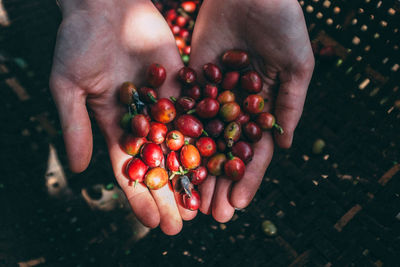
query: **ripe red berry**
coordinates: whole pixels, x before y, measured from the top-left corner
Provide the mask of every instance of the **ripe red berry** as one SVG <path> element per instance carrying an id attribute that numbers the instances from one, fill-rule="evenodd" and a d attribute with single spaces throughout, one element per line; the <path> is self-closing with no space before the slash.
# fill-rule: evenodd
<path id="1" fill-rule="evenodd" d="M 178 74 L 178 78 L 180 82 L 184 85 L 191 85 L 195 83 L 197 78 L 197 76 L 196 71 L 189 67 L 183 67 L 179 70 Z M 192 98 L 197 99 L 195 98 L 191 96 Z"/>
<path id="2" fill-rule="evenodd" d="M 245 171 L 245 165 L 243 161 L 239 158 L 238 157 L 234 157 L 231 153 L 228 153 L 229 159 L 224 165 L 224 169 L 225 175 L 229 178 L 234 181 L 238 181 L 242 179 L 244 175 Z"/>
<path id="3" fill-rule="evenodd" d="M 191 192 L 192 195 L 190 196 L 187 194 L 183 194 L 182 197 L 182 201 L 185 208 L 193 211 L 198 209 L 199 208 L 201 203 L 199 194 L 196 190 L 192 189 Z"/>
<path id="4" fill-rule="evenodd" d="M 154 63 L 150 65 L 150 66 L 148 69 L 147 76 L 147 80 L 148 84 L 155 88 L 157 88 L 161 86 L 164 82 L 166 78 L 166 71 L 164 67 L 160 64 Z"/>
<path id="5" fill-rule="evenodd" d="M 244 89 L 248 92 L 251 93 L 257 93 L 261 92 L 263 84 L 263 82 L 261 76 L 255 71 L 252 70 L 247 72 L 243 75 L 242 76 L 240 80 L 241 86 Z"/>
<path id="6" fill-rule="evenodd" d="M 253 94 L 247 96 L 243 103 L 243 109 L 248 113 L 253 114 L 257 114 L 262 112 L 264 108 L 264 99 L 259 95 Z"/>
<path id="7" fill-rule="evenodd" d="M 164 142 L 166 135 L 168 130 L 165 124 L 156 122 L 151 122 L 150 126 L 150 130 L 148 135 L 148 139 L 152 142 L 158 144 L 160 144 Z"/>
<path id="8" fill-rule="evenodd" d="M 129 179 L 133 181 L 142 182 L 143 182 L 146 171 L 147 173 L 148 167 L 148 166 L 141 160 L 137 158 L 132 158 L 128 164 L 127 165 L 126 169 L 126 173 Z"/>
<path id="9" fill-rule="evenodd" d="M 214 140 L 212 138 L 208 137 L 200 137 L 196 142 L 196 147 L 197 147 L 199 151 L 201 156 L 205 157 L 209 157 L 216 153 L 216 144 Z"/>
<path id="10" fill-rule="evenodd" d="M 145 115 L 142 114 L 138 114 L 134 116 L 131 121 L 131 127 L 133 135 L 134 135 L 138 137 L 146 137 L 148 134 L 150 130 L 150 124 L 148 120 Z"/>
<path id="11" fill-rule="evenodd" d="M 176 130 L 169 132 L 166 137 L 166 144 L 169 149 L 173 151 L 176 151 L 180 149 L 184 144 L 184 137 L 182 133 Z"/>
<path id="12" fill-rule="evenodd" d="M 143 145 L 140 155 L 141 153 L 141 158 L 145 164 L 149 166 L 150 167 L 159 167 L 162 162 L 164 158 L 164 156 L 162 150 L 159 145 L 152 143 L 147 143 Z"/>
<path id="13" fill-rule="evenodd" d="M 203 66 L 203 73 L 205 78 L 212 83 L 218 84 L 219 83 L 222 81 L 222 73 L 219 67 L 216 65 L 212 63 L 208 63 Z"/>
<path id="14" fill-rule="evenodd" d="M 199 166 L 199 167 L 195 169 L 190 171 L 190 178 L 193 185 L 198 185 L 204 182 L 207 177 L 208 173 L 206 168 L 203 166 Z"/>
<path id="15" fill-rule="evenodd" d="M 245 68 L 250 65 L 249 55 L 245 51 L 237 49 L 233 49 L 228 51 L 223 54 L 222 58 L 222 62 L 224 66 L 231 69 L 238 70 Z"/>
<path id="16" fill-rule="evenodd" d="M 197 104 L 196 109 L 196 114 L 201 118 L 207 118 L 207 119 L 215 117 L 218 113 L 220 105 L 218 101 L 216 99 L 210 98 L 205 98 Z"/>
<path id="17" fill-rule="evenodd" d="M 171 151 L 167 156 L 166 163 L 168 169 L 173 172 L 177 172 L 179 170 L 180 164 L 179 162 L 177 153 L 175 151 Z"/>
<path id="18" fill-rule="evenodd" d="M 213 84 L 206 84 L 203 94 L 204 98 L 211 98 L 216 99 L 218 95 L 218 87 Z"/>
<path id="19" fill-rule="evenodd" d="M 260 128 L 257 124 L 253 122 L 250 122 L 243 126 L 243 131 L 245 135 L 249 140 L 251 142 L 258 142 L 262 137 L 262 132 Z"/>
<path id="20" fill-rule="evenodd" d="M 228 72 L 224 75 L 222 83 L 222 85 L 221 85 L 224 90 L 233 90 L 237 85 L 239 81 L 240 75 L 238 71 L 231 71 L 233 72 Z"/>

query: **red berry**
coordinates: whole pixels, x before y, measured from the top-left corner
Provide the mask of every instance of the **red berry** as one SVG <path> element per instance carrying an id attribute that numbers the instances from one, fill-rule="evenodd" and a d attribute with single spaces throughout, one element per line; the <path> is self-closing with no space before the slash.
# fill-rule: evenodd
<path id="1" fill-rule="evenodd" d="M 246 113 L 244 113 L 241 111 L 238 116 L 235 120 L 237 122 L 242 125 L 244 125 L 250 121 L 250 115 Z"/>
<path id="2" fill-rule="evenodd" d="M 176 116 L 176 111 L 174 103 L 170 100 L 166 98 L 161 98 L 156 103 L 151 106 L 151 114 L 152 118 L 158 122 L 163 123 L 165 124 L 170 122 L 173 121 Z"/>
<path id="3" fill-rule="evenodd" d="M 197 76 L 196 71 L 189 67 L 183 67 L 179 70 L 178 74 L 178 78 L 180 82 L 184 85 L 191 85 L 195 83 L 196 81 Z M 190 96 L 195 99 L 197 98 Z"/>
<path id="4" fill-rule="evenodd" d="M 171 151 L 167 156 L 166 163 L 168 169 L 173 172 L 177 172 L 179 169 L 180 165 L 177 154 L 175 151 Z"/>
<path id="5" fill-rule="evenodd" d="M 219 67 L 216 65 L 212 63 L 208 63 L 203 66 L 203 73 L 205 78 L 209 81 L 216 84 L 220 83 L 222 80 L 222 73 Z"/>
<path id="6" fill-rule="evenodd" d="M 258 142 L 262 137 L 262 132 L 260 128 L 257 124 L 253 122 L 250 122 L 243 126 L 243 131 L 245 135 L 249 140 L 251 142 Z"/>
<path id="7" fill-rule="evenodd" d="M 178 16 L 176 19 L 176 25 L 178 25 L 178 26 L 183 28 L 185 26 L 188 21 L 189 20 L 185 17 L 183 16 Z"/>
<path id="8" fill-rule="evenodd" d="M 173 151 L 176 151 L 180 149 L 184 144 L 184 137 L 182 133 L 176 130 L 169 132 L 166 137 L 166 144 L 169 149 Z"/>
<path id="9" fill-rule="evenodd" d="M 138 114 L 134 116 L 131 121 L 131 127 L 133 135 L 134 135 L 138 137 L 146 137 L 148 134 L 150 130 L 150 124 L 148 120 L 145 115 L 142 114 Z"/>
<path id="10" fill-rule="evenodd" d="M 187 55 L 190 55 L 191 47 L 192 46 L 188 45 L 187 46 L 183 48 L 182 52 Z"/>
<path id="11" fill-rule="evenodd" d="M 147 142 L 146 138 L 142 137 L 136 137 L 132 135 L 124 135 L 124 137 L 122 139 L 122 147 L 125 152 L 130 155 L 135 156 L 139 153 L 142 146 L 144 144 Z"/>
<path id="12" fill-rule="evenodd" d="M 200 165 L 201 161 L 200 153 L 196 147 L 190 144 L 183 146 L 180 153 L 180 161 L 183 166 L 187 169 L 192 169 L 196 168 Z"/>
<path id="13" fill-rule="evenodd" d="M 235 102 L 230 102 L 222 105 L 222 106 L 220 109 L 219 114 L 222 120 L 226 122 L 235 121 L 240 114 L 240 111 L 241 113 L 240 106 Z"/>
<path id="14" fill-rule="evenodd" d="M 198 100 L 200 99 L 201 95 L 201 89 L 198 85 L 194 85 L 184 90 L 184 95 L 185 95 L 192 98 L 197 101 Z"/>
<path id="15" fill-rule="evenodd" d="M 204 98 L 211 98 L 216 99 L 218 95 L 218 87 L 212 84 L 206 84 L 203 94 Z"/>
<path id="16" fill-rule="evenodd" d="M 157 93 L 153 88 L 147 87 L 141 87 L 138 92 L 141 99 L 142 100 L 148 103 L 154 103 L 154 100 L 157 99 Z"/>
<path id="17" fill-rule="evenodd" d="M 150 127 L 150 129 L 148 137 L 149 140 L 154 143 L 159 144 L 163 143 L 164 141 L 168 130 L 165 124 L 160 123 L 156 122 L 151 122 Z"/>
<path id="18" fill-rule="evenodd" d="M 148 167 L 143 162 L 143 161 L 137 158 L 132 158 L 128 164 L 127 165 L 126 169 L 126 173 L 128 177 L 130 180 L 139 182 L 143 182 L 146 171 L 147 173 Z"/>
<path id="19" fill-rule="evenodd" d="M 212 138 L 208 137 L 200 137 L 196 142 L 196 147 L 197 147 L 199 151 L 201 156 L 205 157 L 209 157 L 216 153 L 216 144 L 214 140 Z"/>
<path id="20" fill-rule="evenodd" d="M 232 91 L 226 90 L 227 91 L 223 91 L 217 98 L 218 102 L 222 105 L 226 103 L 233 102 L 235 101 L 235 95 Z"/>
<path id="21" fill-rule="evenodd" d="M 210 174 L 216 176 L 218 176 L 222 174 L 224 170 L 224 165 L 227 160 L 225 154 L 219 153 L 220 154 L 216 154 L 209 159 L 207 163 L 207 169 Z"/>
<path id="22" fill-rule="evenodd" d="M 219 109 L 220 106 L 218 101 L 216 99 L 210 98 L 205 98 L 197 104 L 196 109 L 196 114 L 201 118 L 211 118 L 215 117 L 218 113 Z"/>
<path id="23" fill-rule="evenodd" d="M 172 32 L 174 35 L 178 35 L 181 29 L 178 25 L 171 25 L 171 27 L 170 27 Z"/>
<path id="24" fill-rule="evenodd" d="M 254 155 L 253 149 L 249 143 L 242 141 L 238 141 L 240 142 L 235 143 L 233 147 L 232 148 L 232 153 L 233 155 L 238 157 L 246 164 L 248 164 L 252 159 Z"/>
<path id="25" fill-rule="evenodd" d="M 182 201 L 185 208 L 193 211 L 198 209 L 200 206 L 201 201 L 200 200 L 200 196 L 198 192 L 193 189 L 191 191 L 192 196 L 191 197 L 187 194 L 183 194 L 182 197 Z"/>
<path id="26" fill-rule="evenodd" d="M 264 108 L 264 99 L 259 95 L 253 94 L 247 96 L 243 103 L 243 110 L 251 114 L 257 114 L 262 112 Z"/>
<path id="27" fill-rule="evenodd" d="M 238 181 L 242 179 L 244 175 L 245 169 L 245 165 L 241 159 L 240 158 L 231 156 L 231 157 L 224 165 L 224 167 L 225 175 L 229 178 L 234 181 Z"/>
<path id="28" fill-rule="evenodd" d="M 190 37 L 190 32 L 186 29 L 180 29 L 180 31 L 178 33 L 180 37 L 186 40 Z"/>
<path id="29" fill-rule="evenodd" d="M 268 130 L 273 128 L 275 124 L 275 118 L 271 113 L 265 112 L 263 112 L 259 114 L 256 120 L 257 124 L 259 125 L 262 130 Z"/>
<path id="30" fill-rule="evenodd" d="M 222 58 L 222 62 L 224 66 L 231 69 L 238 70 L 245 68 L 250 65 L 249 55 L 245 51 L 237 49 L 233 49 L 228 51 L 223 54 Z"/>
<path id="31" fill-rule="evenodd" d="M 162 150 L 159 145 L 152 143 L 147 143 L 145 144 L 144 144 L 142 149 L 141 152 L 141 158 L 145 164 L 146 164 L 150 167 L 159 167 L 162 162 L 164 158 L 164 156 Z"/>
<path id="32" fill-rule="evenodd" d="M 181 6 L 184 11 L 188 13 L 192 13 L 195 12 L 196 8 L 196 3 L 193 1 L 186 1 L 181 3 Z"/>
<path id="33" fill-rule="evenodd" d="M 207 177 L 208 173 L 206 168 L 203 166 L 199 166 L 199 167 L 195 169 L 190 171 L 190 178 L 193 185 L 198 185 L 204 182 Z"/>
<path id="34" fill-rule="evenodd" d="M 196 103 L 194 99 L 193 98 L 184 96 L 185 97 L 180 97 L 176 102 L 176 107 L 179 112 L 186 112 L 194 108 Z"/>
<path id="35" fill-rule="evenodd" d="M 198 138 L 203 132 L 203 125 L 200 120 L 193 116 L 188 114 L 186 114 L 179 116 L 175 122 L 175 127 L 185 136 L 193 137 L 194 138 Z"/>
<path id="36" fill-rule="evenodd" d="M 228 72 L 224 75 L 222 83 L 222 85 L 221 85 L 224 90 L 233 90 L 237 85 L 239 81 L 240 76 L 239 72 L 235 71 L 231 71 L 233 72 Z"/>
<path id="37" fill-rule="evenodd" d="M 166 78 L 166 71 L 164 67 L 160 64 L 154 63 L 150 65 L 150 66 L 147 73 L 147 81 L 152 87 L 157 88 L 161 86 L 164 82 Z"/>
<path id="38" fill-rule="evenodd" d="M 165 17 L 167 21 L 171 21 L 171 22 L 175 20 L 177 16 L 177 14 L 176 10 L 172 9 L 171 9 L 167 11 L 165 15 Z"/>
<path id="39" fill-rule="evenodd" d="M 241 86 L 244 89 L 248 92 L 251 93 L 257 93 L 261 92 L 263 84 L 263 82 L 261 76 L 255 71 L 252 70 L 247 72 L 243 75 L 242 76 L 240 80 Z"/>
<path id="40" fill-rule="evenodd" d="M 224 123 L 219 119 L 214 119 L 210 121 L 209 121 L 205 127 L 205 130 L 211 137 L 216 138 L 220 136 L 224 129 Z"/>

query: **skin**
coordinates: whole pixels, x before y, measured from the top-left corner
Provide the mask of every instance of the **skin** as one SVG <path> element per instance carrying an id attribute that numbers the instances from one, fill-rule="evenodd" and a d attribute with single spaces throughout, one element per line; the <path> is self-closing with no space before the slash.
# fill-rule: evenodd
<path id="1" fill-rule="evenodd" d="M 220 222 L 225 222 L 231 219 L 235 210 L 247 207 L 257 191 L 273 155 L 274 143 L 283 148 L 288 148 L 292 145 L 293 134 L 301 115 L 308 87 L 314 67 L 314 60 L 302 11 L 296 0 L 249 0 L 245 1 L 235 0 L 216 1 L 210 0 L 205 0 L 199 13 L 193 35 L 192 42 L 192 52 L 189 65 L 200 73 L 202 65 L 206 62 L 219 63 L 220 56 L 228 49 L 236 48 L 249 51 L 253 68 L 260 72 L 264 83 L 262 96 L 269 99 L 264 111 L 272 111 L 285 131 L 283 135 L 272 134 L 264 131 L 262 139 L 254 146 L 254 158 L 246 167 L 245 175 L 239 182 L 235 183 L 224 177 L 215 177 L 211 176 L 199 187 L 202 201 L 200 209 L 205 214 L 212 214 L 215 219 Z"/>
<path id="2" fill-rule="evenodd" d="M 123 164 L 131 157 L 121 150 L 118 141 L 123 133 L 118 124 L 125 109 L 117 100 L 118 88 L 122 82 L 129 80 L 142 87 L 147 67 L 153 63 L 161 63 L 167 70 L 167 79 L 158 91 L 160 97 L 179 96 L 179 86 L 171 73 L 177 73 L 183 65 L 170 29 L 160 14 L 148 0 L 61 0 L 63 20 L 58 33 L 50 82 L 50 88 L 58 109 L 71 170 L 75 172 L 84 171 L 89 164 L 92 152 L 92 135 L 88 109 L 91 110 L 106 139 L 115 176 L 119 184 L 124 191 L 136 216 L 145 225 L 153 228 L 159 226 L 164 233 L 171 235 L 179 233 L 182 227 L 182 220 L 192 220 L 196 215 L 197 211 L 189 211 L 179 206 L 180 196 L 167 186 L 153 191 L 140 184 L 133 188 L 123 173 Z M 250 51 L 252 59 L 260 58 L 253 67 L 262 74 L 264 85 L 264 96 L 271 99 L 264 109 L 273 111 L 286 134 L 274 137 L 279 147 L 290 148 L 294 130 L 301 115 L 307 88 L 313 70 L 314 62 L 302 12 L 296 0 L 250 0 L 246 1 L 234 0 L 215 1 L 205 0 L 195 26 L 192 44 L 191 65 L 199 74 L 204 63 L 213 62 L 218 64 L 219 56 L 228 49 L 239 48 Z M 212 214 L 217 221 L 226 222 L 232 217 L 235 209 L 247 206 L 256 192 L 272 156 L 274 139 L 270 133 L 264 133 L 262 140 L 255 146 L 253 161 L 247 165 L 245 175 L 240 182 L 233 184 L 229 179 L 210 177 L 199 187 L 202 201 L 200 209 L 203 213 Z M 271 94 L 279 87 L 277 97 Z"/>

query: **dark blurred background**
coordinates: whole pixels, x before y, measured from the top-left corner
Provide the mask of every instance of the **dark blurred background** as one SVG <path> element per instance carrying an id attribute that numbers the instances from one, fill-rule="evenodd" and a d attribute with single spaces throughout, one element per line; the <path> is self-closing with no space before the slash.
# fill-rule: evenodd
<path id="1" fill-rule="evenodd" d="M 322 0 L 299 1 L 304 10 L 313 45 L 316 50 L 316 67 L 302 118 L 291 149 L 287 151 L 278 149 L 255 198 L 248 208 L 237 212 L 230 222 L 222 225 L 204 214 L 185 224 L 181 233 L 173 237 L 165 236 L 159 229 L 149 230 L 141 226 L 130 212 L 120 191 L 115 184 L 104 141 L 98 129 L 94 127 L 94 154 L 89 168 L 79 175 L 69 172 L 56 110 L 48 88 L 48 82 L 55 39 L 61 16 L 55 1 L 0 0 L 0 86 L 1 116 L 0 233 L 0 266 L 188 266 L 201 264 L 207 266 L 336 266 L 399 266 L 400 238 L 400 153 L 399 32 L 400 16 L 399 1 L 389 0 L 326 1 Z"/>

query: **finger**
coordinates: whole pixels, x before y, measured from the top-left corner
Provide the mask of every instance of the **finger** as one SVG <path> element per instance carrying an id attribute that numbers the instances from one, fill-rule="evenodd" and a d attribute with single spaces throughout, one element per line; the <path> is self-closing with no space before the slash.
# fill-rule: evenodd
<path id="1" fill-rule="evenodd" d="M 172 188 L 168 182 L 165 186 L 157 190 L 150 190 L 155 200 L 158 207 L 158 210 L 160 214 L 160 227 L 163 232 L 168 235 L 176 235 L 181 231 L 182 227 L 182 220 L 180 215 Z"/>
<path id="2" fill-rule="evenodd" d="M 92 135 L 90 119 L 86 107 L 86 96 L 82 90 L 66 79 L 53 73 L 50 80 L 50 86 L 52 94 L 56 104 L 60 119 L 65 145 L 71 171 L 76 172 L 81 172 L 86 169 L 90 161 L 92 153 Z"/>
<path id="3" fill-rule="evenodd" d="M 217 178 L 212 207 L 212 214 L 215 220 L 222 223 L 229 221 L 232 217 L 234 213 L 235 209 L 231 204 L 229 200 L 232 182 L 232 181 L 222 176 Z"/>
<path id="4" fill-rule="evenodd" d="M 242 209 L 246 207 L 250 203 L 257 191 L 263 179 L 266 170 L 272 158 L 274 146 L 273 141 L 272 135 L 268 132 L 264 132 L 262 139 L 253 146 L 254 150 L 254 156 L 252 161 L 246 165 L 246 169 L 244 177 L 233 185 L 230 198 L 230 203 L 236 208 Z"/>
<path id="5" fill-rule="evenodd" d="M 133 211 L 139 220 L 146 226 L 153 228 L 157 227 L 160 222 L 160 214 L 155 200 L 152 195 L 144 184 L 139 183 L 135 186 L 126 175 L 125 170 L 127 162 L 133 157 L 124 152 L 121 148 L 118 142 L 123 134 L 123 132 L 117 124 L 111 121 L 104 130 L 107 142 L 111 161 L 114 173 L 118 183 L 124 192 L 128 200 Z M 116 117 L 114 121 L 118 121 Z M 102 125 L 101 128 L 105 128 Z"/>
<path id="6" fill-rule="evenodd" d="M 212 206 L 211 207 L 214 192 L 216 183 L 216 177 L 214 176 L 209 175 L 205 181 L 201 184 L 198 187 L 201 197 L 201 201 L 200 210 L 202 213 L 207 215 L 211 214 L 211 210 Z"/>
<path id="7" fill-rule="evenodd" d="M 283 148 L 289 148 L 292 143 L 294 131 L 300 119 L 302 113 L 308 87 L 311 77 L 314 64 L 312 59 L 311 63 L 306 64 L 301 70 L 294 73 L 281 73 L 279 78 L 281 82 L 275 105 L 275 112 L 277 123 L 283 128 L 284 132 L 282 135 L 278 134 L 275 134 L 277 144 Z"/>

